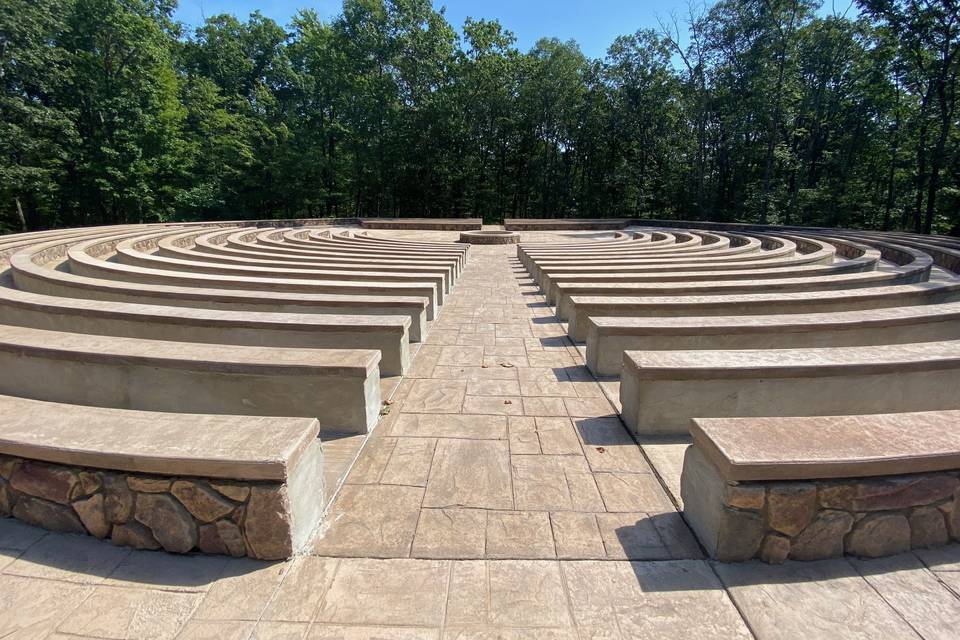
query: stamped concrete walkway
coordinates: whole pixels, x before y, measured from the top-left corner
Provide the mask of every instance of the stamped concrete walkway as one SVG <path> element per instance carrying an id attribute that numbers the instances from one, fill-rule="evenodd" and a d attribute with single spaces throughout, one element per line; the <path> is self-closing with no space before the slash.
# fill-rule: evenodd
<path id="1" fill-rule="evenodd" d="M 655 469 L 620 424 L 613 409 L 516 260 L 514 247 L 473 247 L 469 265 L 375 431 L 341 489 L 311 554 L 281 563 L 132 551 L 88 538 L 47 533 L 10 520 L 0 520 L 0 638 L 191 638 L 564 640 L 652 638 L 956 638 L 960 623 L 960 547 L 875 561 L 723 565 L 706 561 L 667 493 L 676 471 L 653 455 Z M 421 234 L 432 239 L 449 239 L 447 234 Z"/>

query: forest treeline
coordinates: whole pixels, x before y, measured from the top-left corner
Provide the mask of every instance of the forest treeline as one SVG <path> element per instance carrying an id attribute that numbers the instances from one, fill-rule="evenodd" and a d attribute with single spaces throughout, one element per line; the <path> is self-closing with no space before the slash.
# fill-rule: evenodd
<path id="1" fill-rule="evenodd" d="M 426 0 L 345 0 L 341 14 L 327 20 L 305 9 L 285 27 L 257 13 L 244 20 L 220 14 L 191 29 L 174 21 L 175 0 L 0 0 L 0 232 L 70 225 L 205 219 L 338 216 L 627 217 L 651 217 L 882 228 L 960 234 L 960 138 L 957 107 L 960 19 L 956 0 L 860 0 L 849 16 L 823 15 L 810 0 L 724 0 L 663 21 L 662 28 L 618 37 L 603 59 L 589 59 L 575 43 L 543 38 L 529 51 L 518 50 L 514 36 L 495 21 L 467 20 L 459 32 Z"/>

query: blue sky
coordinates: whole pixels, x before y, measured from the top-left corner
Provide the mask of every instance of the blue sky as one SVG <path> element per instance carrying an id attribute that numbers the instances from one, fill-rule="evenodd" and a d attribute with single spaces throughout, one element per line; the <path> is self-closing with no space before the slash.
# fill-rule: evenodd
<path id="1" fill-rule="evenodd" d="M 615 37 L 645 28 L 658 28 L 658 18 L 667 22 L 673 12 L 681 18 L 687 14 L 688 0 L 443 0 L 433 2 L 436 7 L 446 6 L 447 21 L 459 29 L 467 17 L 497 19 L 517 36 L 519 48 L 526 50 L 543 36 L 577 40 L 585 54 L 591 57 L 602 57 Z M 342 5 L 340 0 L 181 0 L 175 17 L 191 26 L 202 23 L 203 17 L 223 13 L 231 13 L 243 19 L 255 10 L 285 25 L 298 9 L 306 7 L 315 9 L 324 19 L 338 14 Z M 849 7 L 852 0 L 827 0 L 820 13 L 831 13 L 834 6 L 839 14 Z"/>

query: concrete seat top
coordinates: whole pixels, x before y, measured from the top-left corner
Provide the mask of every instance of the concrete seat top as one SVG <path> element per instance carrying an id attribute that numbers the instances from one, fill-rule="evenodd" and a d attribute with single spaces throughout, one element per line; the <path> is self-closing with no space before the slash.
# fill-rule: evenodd
<path id="1" fill-rule="evenodd" d="M 308 278 L 312 281 L 341 281 L 368 280 L 372 281 L 393 280 L 404 283 L 411 282 L 417 283 L 421 281 L 444 286 L 448 275 L 439 269 L 412 272 L 389 265 L 378 265 L 368 262 L 367 269 L 360 269 L 353 265 L 318 264 L 313 266 L 303 267 L 271 265 L 241 265 L 213 263 L 199 258 L 204 256 L 172 257 L 139 251 L 131 248 L 118 246 L 117 253 L 121 264 L 127 267 L 142 267 L 164 271 L 188 271 L 192 273 L 209 273 L 213 275 L 229 275 L 277 278 Z"/>
<path id="2" fill-rule="evenodd" d="M 960 410 L 939 411 L 849 416 L 731 418 L 693 419 L 690 429 L 694 442 L 717 467 L 726 479 L 737 481 L 792 480 L 847 478 L 928 472 L 960 468 Z"/>
<path id="3" fill-rule="evenodd" d="M 381 356 L 378 350 L 281 348 L 198 343 L 190 343 L 62 332 L 3 325 L 0 334 L 0 351 L 63 360 L 171 368 L 257 375 L 313 375 L 367 378 L 378 366 Z"/>
<path id="4" fill-rule="evenodd" d="M 831 264 L 837 252 L 831 248 L 805 253 L 792 253 L 776 250 L 767 250 L 736 256 L 734 261 L 730 256 L 715 257 L 706 260 L 696 255 L 685 254 L 656 260 L 621 260 L 619 264 L 602 264 L 571 262 L 558 265 L 547 265 L 535 263 L 536 270 L 546 274 L 564 273 L 620 271 L 622 266 L 658 270 L 684 271 L 697 270 L 695 271 L 788 267 L 795 265 L 816 264 L 820 263 Z M 879 259 L 879 251 L 873 251 L 869 255 Z"/>
<path id="5" fill-rule="evenodd" d="M 465 254 L 469 251 L 469 247 L 464 247 L 451 242 L 441 242 L 419 241 L 408 238 L 404 239 L 386 237 L 372 234 L 368 231 L 344 231 L 337 234 L 331 234 L 331 237 L 348 239 L 357 242 L 361 242 L 369 244 L 392 245 L 401 245 L 421 247 L 428 249 L 434 249 L 440 251 L 451 251 Z"/>
<path id="6" fill-rule="evenodd" d="M 960 369 L 960 340 L 924 343 L 913 343 L 873 346 L 835 347 L 800 349 L 718 350 L 675 351 L 624 351 L 624 367 L 641 378 L 662 379 L 688 379 L 818 377 L 832 375 L 849 375 L 949 369 Z M 957 378 L 957 397 L 960 404 L 960 374 Z"/>
<path id="7" fill-rule="evenodd" d="M 663 282 L 693 280 L 747 280 L 751 278 L 774 279 L 782 277 L 801 277 L 874 270 L 878 262 L 878 256 L 841 260 L 831 264 L 805 264 L 782 266 L 769 262 L 757 264 L 755 268 L 705 270 L 701 269 L 687 271 L 681 268 L 669 271 L 658 270 L 654 271 L 638 268 L 614 269 L 587 271 L 583 273 L 571 272 L 546 272 L 547 277 L 556 283 L 565 282 L 606 282 L 610 281 L 619 282 Z"/>
<path id="8" fill-rule="evenodd" d="M 246 246 L 276 249 L 287 249 L 291 251 L 312 253 L 333 251 L 366 254 L 384 254 L 432 259 L 453 260 L 462 264 L 467 255 L 463 247 L 452 243 L 431 244 L 427 245 L 397 241 L 382 241 L 364 236 L 355 238 L 342 236 L 319 231 L 312 232 L 294 229 L 269 229 L 253 234 L 246 232 L 234 233 L 226 238 L 226 242 Z"/>
<path id="9" fill-rule="evenodd" d="M 826 255 L 817 255 L 805 254 L 797 256 L 789 253 L 776 250 L 753 250 L 734 254 L 716 252 L 712 253 L 703 252 L 695 254 L 672 254 L 668 256 L 656 257 L 633 256 L 618 258 L 559 261 L 539 261 L 534 264 L 536 270 L 543 273 L 566 272 L 585 269 L 589 271 L 627 266 L 659 265 L 673 267 L 677 265 L 715 265 L 715 268 L 740 268 L 738 263 L 748 263 L 752 266 L 759 263 L 776 259 L 780 261 L 776 266 L 781 266 L 795 262 L 803 264 L 825 259 Z"/>
<path id="10" fill-rule="evenodd" d="M 826 289 L 839 286 L 871 286 L 879 284 L 888 284 L 912 278 L 924 278 L 929 271 L 929 265 L 915 269 L 904 269 L 900 270 L 860 272 L 848 274 L 829 274 L 814 276 L 774 278 L 753 280 L 749 278 L 729 281 L 684 282 L 557 282 L 555 286 L 559 293 L 588 293 L 593 289 L 599 294 L 619 295 L 622 291 L 627 295 L 663 295 L 668 292 L 683 295 L 687 292 L 716 292 L 721 294 L 726 291 L 736 292 L 741 290 L 786 289 Z"/>
<path id="11" fill-rule="evenodd" d="M 953 292 L 960 289 L 960 280 L 948 282 L 927 282 L 835 291 L 780 292 L 728 295 L 651 296 L 571 296 L 572 302 L 577 305 L 642 306 L 703 304 L 727 305 L 743 303 L 786 302 L 792 301 L 800 303 L 812 300 L 818 301 L 831 300 L 843 301 L 853 298 L 875 298 L 904 296 L 924 292 L 932 294 Z"/>
<path id="12" fill-rule="evenodd" d="M 449 243 L 426 243 L 402 240 L 387 240 L 383 241 L 367 236 L 352 236 L 345 232 L 326 236 L 313 233 L 297 240 L 304 247 L 322 247 L 326 246 L 347 247 L 389 248 L 389 250 L 407 253 L 422 253 L 457 256 L 461 258 L 465 257 L 466 251 L 462 246 Z M 289 242 L 295 240 L 288 234 L 284 234 L 284 239 Z"/>
<path id="13" fill-rule="evenodd" d="M 442 271 L 451 277 L 455 276 L 455 261 L 411 262 L 405 259 L 370 257 L 341 257 L 336 253 L 330 253 L 316 258 L 292 256 L 271 256 L 241 249 L 221 248 L 217 246 L 217 252 L 199 251 L 194 247 L 183 247 L 176 244 L 177 236 L 160 239 L 157 243 L 161 251 L 159 255 L 169 257 L 177 256 L 188 259 L 243 265 L 252 265 L 294 267 L 303 267 L 313 269 L 327 265 L 354 265 L 361 264 L 376 265 L 380 268 L 400 269 L 410 271 L 428 271 L 432 269 Z M 123 250 L 122 245 L 118 245 L 118 252 Z"/>
<path id="14" fill-rule="evenodd" d="M 710 242 L 705 242 L 706 238 L 699 236 L 689 236 L 685 239 L 672 237 L 650 242 L 644 239 L 633 240 L 625 242 L 604 242 L 584 246 L 584 242 L 576 246 L 539 246 L 521 245 L 521 251 L 529 257 L 535 260 L 563 259 L 569 256 L 578 257 L 608 256 L 615 257 L 626 254 L 647 252 L 664 253 L 680 251 L 691 251 L 696 252 L 716 248 L 726 248 L 730 246 L 730 239 L 713 236 Z"/>
<path id="15" fill-rule="evenodd" d="M 341 272 L 342 279 L 328 279 L 335 274 L 328 272 L 306 272 L 312 279 L 306 280 L 269 276 L 274 270 L 261 270 L 262 275 L 226 275 L 188 271 L 165 270 L 159 263 L 166 261 L 174 264 L 178 261 L 151 256 L 158 264 L 156 268 L 135 266 L 105 260 L 85 252 L 86 242 L 70 248 L 68 254 L 71 268 L 81 265 L 118 278 L 137 276 L 159 282 L 164 280 L 241 286 L 246 285 L 253 288 L 259 285 L 268 285 L 277 289 L 281 288 L 308 291 L 336 290 L 347 288 L 383 289 L 387 294 L 391 289 L 400 290 L 419 287 L 428 288 L 439 286 L 420 274 L 408 274 L 381 272 L 353 271 Z M 209 266 L 204 263 L 196 263 L 198 267 Z M 435 278 L 440 279 L 443 274 L 437 273 Z"/>
<path id="16" fill-rule="evenodd" d="M 63 297 L 34 293 L 13 288 L 9 276 L 0 276 L 0 305 L 31 309 L 42 312 L 162 324 L 187 324 L 195 326 L 225 327 L 230 326 L 254 329 L 282 329 L 292 331 L 337 331 L 402 333 L 411 326 L 410 316 L 406 315 L 387 316 L 288 313 L 264 311 L 241 311 L 144 304 Z"/>
<path id="17" fill-rule="evenodd" d="M 54 463 L 134 472 L 233 479 L 284 481 L 309 444 L 317 438 L 320 428 L 317 419 L 307 418 L 229 416 L 151 412 L 69 405 L 0 395 L 0 453 Z"/>
<path id="18" fill-rule="evenodd" d="M 736 316 L 614 317 L 592 316 L 588 318 L 588 323 L 595 326 L 601 335 L 608 335 L 648 333 L 662 335 L 706 335 L 742 331 L 746 332 L 815 331 L 819 329 L 849 325 L 887 325 L 908 324 L 920 321 L 939 321 L 960 320 L 960 301 L 942 304 L 805 314 L 781 314 Z"/>
<path id="19" fill-rule="evenodd" d="M 135 283 L 82 276 L 36 264 L 34 256 L 42 262 L 41 251 L 32 252 L 22 251 L 11 256 L 10 263 L 14 270 L 38 278 L 81 289 L 129 291 L 133 290 L 173 299 L 199 299 L 204 300 L 257 302 L 265 304 L 318 304 L 349 307 L 364 306 L 384 308 L 401 306 L 415 308 L 425 308 L 429 303 L 428 298 L 419 296 L 360 294 L 309 293 L 281 291 L 249 291 L 241 289 L 225 289 L 158 284 Z M 56 247 L 51 247 L 52 251 L 56 252 Z"/>
<path id="20" fill-rule="evenodd" d="M 547 270 L 572 264 L 579 264 L 614 265 L 621 262 L 651 261 L 655 260 L 674 261 L 685 259 L 696 260 L 712 257 L 724 260 L 731 259 L 740 259 L 744 255 L 758 255 L 762 250 L 758 242 L 750 246 L 728 247 L 720 247 L 716 245 L 706 245 L 702 247 L 696 247 L 684 251 L 665 248 L 659 251 L 633 251 L 616 254 L 610 253 L 588 256 L 566 254 L 547 257 L 540 257 L 530 256 L 531 260 L 541 269 Z"/>

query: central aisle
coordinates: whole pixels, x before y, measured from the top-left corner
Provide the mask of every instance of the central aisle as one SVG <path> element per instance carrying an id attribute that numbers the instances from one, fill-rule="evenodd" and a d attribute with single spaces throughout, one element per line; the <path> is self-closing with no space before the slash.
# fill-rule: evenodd
<path id="1" fill-rule="evenodd" d="M 344 486 L 312 554 L 277 563 L 130 550 L 88 537 L 53 533 L 0 517 L 0 637 L 13 630 L 16 637 L 173 638 L 180 640 L 626 640 L 637 638 L 733 638 L 790 639 L 800 637 L 917 638 L 903 612 L 937 630 L 956 628 L 956 576 L 960 575 L 960 546 L 872 561 L 836 560 L 771 566 L 754 563 L 727 565 L 701 560 L 699 548 L 636 446 L 515 259 L 515 247 L 476 247 L 462 278 Z M 659 468 L 668 469 L 660 454 L 644 444 Z M 413 239 L 443 240 L 453 235 L 414 234 Z M 930 606 L 913 611 L 916 593 Z M 935 576 L 924 564 L 942 568 Z"/>
<path id="2" fill-rule="evenodd" d="M 473 246 L 467 266 L 377 429 L 364 449 L 335 502 L 314 553 L 327 556 L 392 558 L 513 559 L 673 559 L 702 557 L 697 544 L 658 479 L 589 371 L 516 257 L 515 246 Z"/>

